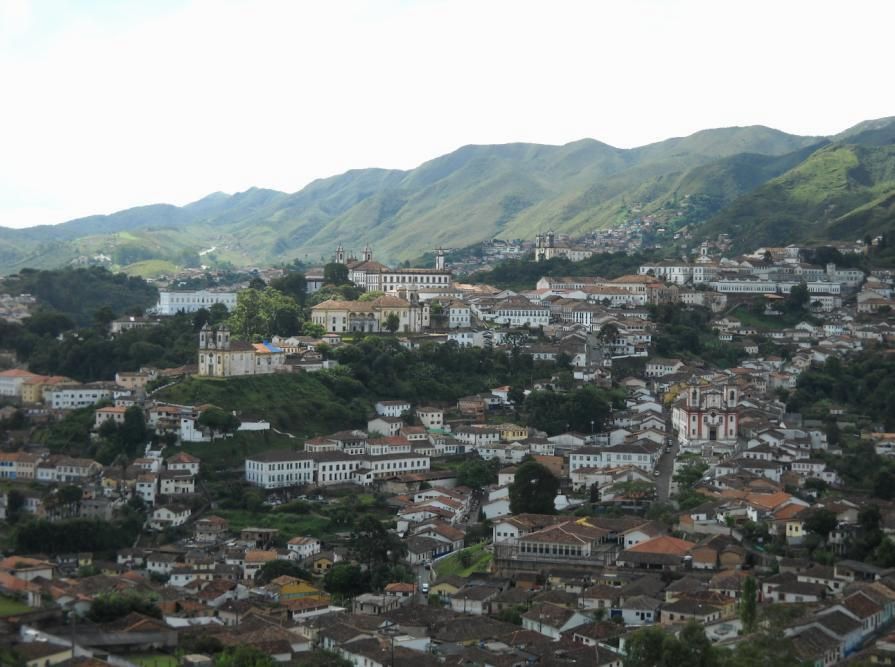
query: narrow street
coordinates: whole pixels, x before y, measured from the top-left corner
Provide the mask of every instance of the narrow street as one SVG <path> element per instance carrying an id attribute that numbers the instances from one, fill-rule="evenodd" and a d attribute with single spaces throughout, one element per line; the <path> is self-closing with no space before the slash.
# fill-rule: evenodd
<path id="1" fill-rule="evenodd" d="M 663 449 L 661 457 L 656 468 L 660 474 L 656 478 L 656 486 L 657 500 L 660 502 L 667 502 L 670 497 L 673 473 L 674 469 L 674 462 L 679 450 L 679 446 L 676 439 L 672 433 L 669 425 L 669 434 L 671 445 L 671 451 L 666 451 Z"/>

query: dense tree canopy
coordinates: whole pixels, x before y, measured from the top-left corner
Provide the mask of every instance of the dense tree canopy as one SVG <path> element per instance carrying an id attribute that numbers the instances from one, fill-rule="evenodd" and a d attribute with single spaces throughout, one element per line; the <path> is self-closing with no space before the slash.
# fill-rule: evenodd
<path id="1" fill-rule="evenodd" d="M 533 461 L 529 461 L 519 466 L 509 490 L 510 504 L 510 509 L 513 514 L 524 513 L 555 514 L 555 509 L 554 501 L 559 489 L 559 480 L 545 467 Z"/>
<path id="2" fill-rule="evenodd" d="M 157 326 L 135 328 L 109 337 L 97 329 L 87 328 L 67 333 L 61 341 L 53 335 L 54 327 L 48 326 L 42 318 L 25 320 L 22 325 L 0 322 L 0 348 L 15 350 L 19 359 L 27 363 L 29 370 L 36 373 L 65 376 L 80 381 L 112 380 L 118 371 L 136 371 L 143 366 L 150 365 L 161 368 L 178 366 L 196 362 L 198 328 L 194 328 L 193 318 L 186 314 L 163 319 Z"/>
<path id="3" fill-rule="evenodd" d="M 161 618 L 162 614 L 153 597 L 141 594 L 135 591 L 101 593 L 94 598 L 86 617 L 96 623 L 107 623 L 123 617 L 132 612 L 136 612 L 157 618 Z"/>
<path id="4" fill-rule="evenodd" d="M 300 315 L 300 308 L 293 298 L 271 287 L 260 289 L 248 289 L 240 291 L 237 296 L 237 304 L 228 320 L 228 324 L 234 336 L 249 341 L 257 339 L 269 339 L 275 335 L 288 336 L 298 334 L 301 328 Z"/>
<path id="5" fill-rule="evenodd" d="M 528 424 L 553 435 L 571 430 L 586 433 L 602 431 L 613 400 L 620 400 L 620 395 L 595 386 L 586 386 L 567 392 L 557 392 L 548 390 L 532 391 L 524 401 L 522 412 Z"/>
<path id="6" fill-rule="evenodd" d="M 861 354 L 843 363 L 832 359 L 823 366 L 813 367 L 799 376 L 797 388 L 788 401 L 788 410 L 795 412 L 801 412 L 807 416 L 822 418 L 828 416 L 830 404 L 836 404 L 857 415 L 864 415 L 872 420 L 880 422 L 886 431 L 895 430 L 895 356 L 872 350 Z"/>
<path id="7" fill-rule="evenodd" d="M 22 269 L 19 273 L 8 277 L 3 282 L 3 291 L 13 294 L 27 293 L 35 297 L 44 308 L 68 318 L 80 326 L 89 326 L 94 323 L 94 316 L 102 307 L 117 315 L 131 314 L 136 310 L 142 311 L 154 305 L 158 299 L 158 290 L 140 277 L 130 277 L 123 273 L 114 274 L 103 268 L 92 267 L 88 268 L 65 268 L 53 270 Z"/>
<path id="8" fill-rule="evenodd" d="M 289 576 L 305 580 L 311 579 L 311 574 L 304 568 L 293 561 L 277 559 L 269 562 L 262 566 L 255 575 L 255 582 L 260 585 L 264 585 L 281 576 Z"/>
<path id="9" fill-rule="evenodd" d="M 474 458 L 463 462 L 458 469 L 457 474 L 457 483 L 462 486 L 467 486 L 476 490 L 497 482 L 497 474 L 499 467 L 499 459 L 494 458 L 486 461 L 480 458 Z"/>

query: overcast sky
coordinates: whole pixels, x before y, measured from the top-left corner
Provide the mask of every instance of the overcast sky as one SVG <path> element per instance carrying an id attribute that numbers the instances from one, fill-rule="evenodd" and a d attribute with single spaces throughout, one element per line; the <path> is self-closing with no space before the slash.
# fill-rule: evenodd
<path id="1" fill-rule="evenodd" d="M 895 2 L 625 0 L 621 1 L 355 0 L 288 1 L 236 0 L 41 0 L 0 0 L 0 225 L 22 227 L 157 202 L 183 204 L 219 190 L 234 192 L 257 186 L 295 192 L 311 180 L 362 167 L 408 168 L 469 143 L 537 142 L 559 144 L 589 136 L 620 147 L 631 147 L 710 127 L 762 124 L 799 134 L 832 134 L 864 119 L 895 114 L 891 41 Z"/>

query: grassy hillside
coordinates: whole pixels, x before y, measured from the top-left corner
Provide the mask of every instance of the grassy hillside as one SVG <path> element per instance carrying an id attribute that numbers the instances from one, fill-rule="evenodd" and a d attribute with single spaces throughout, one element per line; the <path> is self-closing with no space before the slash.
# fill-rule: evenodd
<path id="1" fill-rule="evenodd" d="M 820 149 L 798 165 L 738 199 L 712 219 L 700 233 L 707 238 L 721 232 L 729 233 L 740 247 L 768 244 L 781 245 L 796 240 L 806 241 L 826 239 L 854 240 L 865 236 L 893 230 L 895 219 L 893 208 L 895 201 L 895 145 L 871 146 L 844 144 L 833 144 Z"/>
<path id="2" fill-rule="evenodd" d="M 299 435 L 316 435 L 344 428 L 348 425 L 363 426 L 366 422 L 366 413 L 371 410 L 370 404 L 361 397 L 348 401 L 339 399 L 318 374 L 291 374 L 256 376 L 224 380 L 193 377 L 156 394 L 158 400 L 187 405 L 212 404 L 229 411 L 234 410 L 241 416 L 268 419 L 275 428 Z"/>

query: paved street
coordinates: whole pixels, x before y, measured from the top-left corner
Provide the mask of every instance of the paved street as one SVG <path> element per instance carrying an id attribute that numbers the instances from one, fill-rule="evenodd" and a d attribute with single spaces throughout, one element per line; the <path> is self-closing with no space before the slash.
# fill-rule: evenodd
<path id="1" fill-rule="evenodd" d="M 673 435 L 671 437 L 672 448 L 670 452 L 663 451 L 657 467 L 661 474 L 656 478 L 657 498 L 660 502 L 667 502 L 669 499 L 673 474 L 674 462 L 676 456 L 679 450 L 679 446 Z"/>

